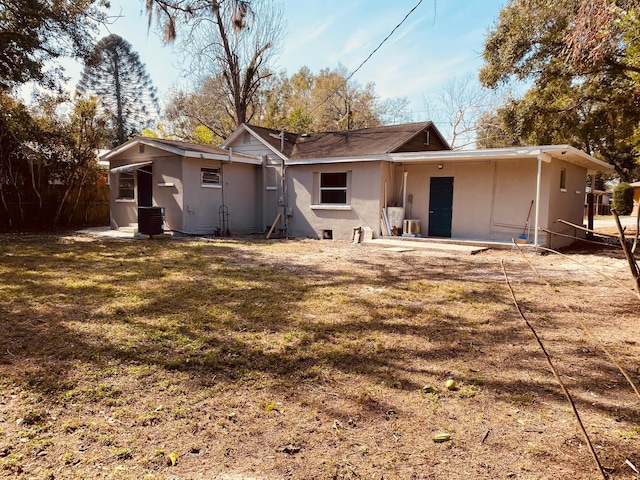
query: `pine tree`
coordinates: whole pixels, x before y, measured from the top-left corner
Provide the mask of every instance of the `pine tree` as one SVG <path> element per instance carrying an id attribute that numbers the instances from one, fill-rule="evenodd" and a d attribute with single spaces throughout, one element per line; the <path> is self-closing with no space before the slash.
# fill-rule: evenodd
<path id="1" fill-rule="evenodd" d="M 113 134 L 112 141 L 113 147 L 122 144 L 131 136 L 138 133 L 151 124 L 153 119 L 159 112 L 156 90 L 136 52 L 132 51 L 131 44 L 118 35 L 112 34 L 98 41 L 85 66 L 81 79 L 78 85 L 78 93 L 94 95 L 99 98 L 105 111 L 110 117 Z"/>

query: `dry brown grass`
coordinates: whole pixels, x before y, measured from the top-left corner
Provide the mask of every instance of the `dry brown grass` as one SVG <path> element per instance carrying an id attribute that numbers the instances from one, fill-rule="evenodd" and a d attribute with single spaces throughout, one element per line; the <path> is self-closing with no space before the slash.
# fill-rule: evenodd
<path id="1" fill-rule="evenodd" d="M 93 242 L 59 236 L 4 236 L 0 236 L 0 315 L 4 331 L 0 341 L 0 476 L 20 478 L 145 478 L 368 479 L 453 478 L 582 479 L 599 478 L 575 420 L 538 347 L 515 310 L 500 267 L 503 259 L 520 304 L 545 343 L 572 395 L 601 460 L 613 479 L 638 478 L 624 460 L 640 467 L 640 400 L 563 305 L 563 300 L 611 350 L 636 382 L 640 382 L 640 353 L 637 298 L 571 261 L 555 256 L 527 255 L 555 287 L 551 290 L 532 272 L 518 251 L 489 252 L 474 256 L 444 256 L 422 251 L 399 253 L 372 247 L 312 241 L 267 242 L 258 240 Z M 618 254 L 587 250 L 571 256 L 626 281 L 626 261 Z M 436 433 L 450 433 L 450 442 L 433 443 Z M 448 377 L 458 382 L 455 391 L 444 388 Z"/>

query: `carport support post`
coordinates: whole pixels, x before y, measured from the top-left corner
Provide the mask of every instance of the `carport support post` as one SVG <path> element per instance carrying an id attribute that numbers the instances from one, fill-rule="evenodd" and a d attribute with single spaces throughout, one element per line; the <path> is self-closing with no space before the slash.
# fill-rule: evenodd
<path id="1" fill-rule="evenodd" d="M 534 240 L 534 245 L 537 249 L 539 238 L 539 214 L 540 196 L 541 184 L 542 162 L 542 152 L 537 157 L 537 171 L 536 188 L 535 211 L 535 217 Z"/>
<path id="2" fill-rule="evenodd" d="M 593 239 L 594 219 L 594 196 L 593 191 L 587 194 L 587 227 L 589 230 L 586 235 L 587 239 L 591 240 Z M 593 186 L 593 180 L 592 183 Z M 596 177 L 591 177 L 594 178 Z"/>

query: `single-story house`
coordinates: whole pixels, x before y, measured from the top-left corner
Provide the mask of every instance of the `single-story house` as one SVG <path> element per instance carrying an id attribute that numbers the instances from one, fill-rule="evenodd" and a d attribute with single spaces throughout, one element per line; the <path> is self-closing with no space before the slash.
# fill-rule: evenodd
<path id="1" fill-rule="evenodd" d="M 137 137 L 108 152 L 102 159 L 109 161 L 111 193 L 110 204 L 111 227 L 115 229 L 139 224 L 139 211 L 148 207 L 162 207 L 164 215 L 164 225 L 173 231 L 194 234 L 225 233 L 227 229 L 239 233 L 251 233 L 262 229 L 260 220 L 256 216 L 257 193 L 260 187 L 260 171 L 261 159 L 212 146 L 144 137 Z"/>
<path id="2" fill-rule="evenodd" d="M 389 232 L 416 234 L 418 227 L 420 236 L 508 242 L 522 235 L 535 244 L 549 244 L 549 231 L 574 235 L 574 229 L 556 221 L 560 219 L 582 225 L 587 174 L 613 170 L 610 165 L 568 145 L 468 150 L 452 150 L 431 121 L 337 132 L 317 133 L 299 135 L 246 125 L 241 126 L 222 144 L 224 148 L 264 158 L 272 183 L 273 196 L 278 202 L 270 202 L 269 218 L 278 218 L 280 228 L 293 236 L 351 240 L 357 227 L 370 227 L 376 237 Z M 552 247 L 564 246 L 572 240 L 556 236 Z"/>
<path id="3" fill-rule="evenodd" d="M 583 223 L 584 197 L 587 174 L 612 169 L 610 165 L 567 145 L 453 151 L 431 121 L 336 132 L 298 134 L 242 124 L 219 148 L 164 140 L 135 138 L 107 154 L 112 178 L 112 227 L 136 222 L 136 206 L 155 205 L 164 207 L 168 228 L 189 233 L 211 233 L 229 228 L 233 233 L 264 232 L 271 228 L 290 236 L 345 240 L 351 240 L 356 229 L 367 227 L 377 237 L 390 234 L 506 242 L 523 235 L 531 242 L 542 245 L 550 242 L 549 232 L 574 234 L 574 229 L 556 221 L 562 219 L 578 224 Z M 571 242 L 564 237 L 554 236 L 553 248 Z M 228 208 L 228 224 L 217 213 L 221 207 Z"/>

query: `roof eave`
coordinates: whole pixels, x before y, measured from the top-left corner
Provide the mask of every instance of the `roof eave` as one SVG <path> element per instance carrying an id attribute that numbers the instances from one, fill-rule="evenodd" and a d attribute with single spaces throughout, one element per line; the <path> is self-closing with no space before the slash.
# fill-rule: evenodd
<path id="1" fill-rule="evenodd" d="M 596 158 L 581 150 L 569 145 L 555 145 L 553 146 L 545 146 L 541 147 L 546 153 L 556 153 L 560 152 L 560 155 L 555 155 L 555 158 L 579 165 L 587 168 L 589 172 L 606 171 L 614 171 L 614 167 L 610 164 Z M 568 157 L 564 158 L 566 154 Z"/>
<path id="2" fill-rule="evenodd" d="M 377 161 L 388 161 L 389 159 L 388 154 L 384 154 L 380 155 L 358 156 L 342 157 L 332 157 L 316 158 L 294 159 L 286 161 L 286 166 L 303 165 L 325 164 L 348 163 L 355 163 Z"/>
<path id="3" fill-rule="evenodd" d="M 248 155 L 234 155 L 230 152 L 220 153 L 205 152 L 183 148 L 157 141 L 151 138 L 135 138 L 101 156 L 99 160 L 107 161 L 137 145 L 142 144 L 186 158 L 197 158 L 222 161 L 229 161 L 257 165 L 261 165 L 262 159 Z"/>
<path id="4" fill-rule="evenodd" d="M 590 171 L 612 171 L 613 167 L 605 162 L 601 161 L 578 149 L 567 145 L 553 145 L 551 146 L 517 147 L 490 149 L 460 150 L 395 153 L 389 154 L 390 161 L 395 162 L 437 163 L 443 161 L 487 160 L 503 160 L 521 158 L 537 158 L 540 154 L 542 161 L 549 162 L 552 157 L 585 167 Z"/>

